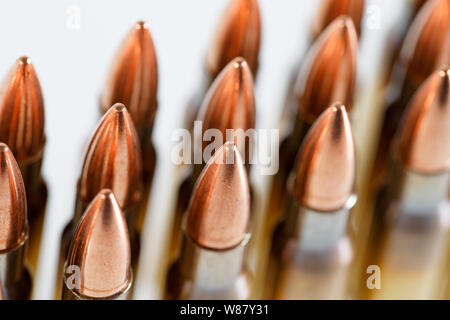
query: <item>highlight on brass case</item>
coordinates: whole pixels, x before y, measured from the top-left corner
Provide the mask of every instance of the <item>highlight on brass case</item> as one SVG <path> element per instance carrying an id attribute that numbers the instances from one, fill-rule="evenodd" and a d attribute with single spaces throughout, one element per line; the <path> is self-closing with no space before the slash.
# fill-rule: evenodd
<path id="1" fill-rule="evenodd" d="M 187 1 L 181 0 L 113 3 L 97 0 L 104 5 L 69 4 L 61 28 L 44 18 L 37 25 L 12 2 L 2 9 L 2 45 L 9 50 L 0 50 L 0 219 L 0 300 L 130 300 L 134 299 L 173 300 L 165 305 L 185 304 L 174 300 L 266 300 L 260 305 L 289 305 L 275 300 L 450 300 L 450 0 L 341 0 L 289 1 L 255 0 Z M 204 301 L 190 302 L 184 315 L 197 315 Z M 40 3 L 32 14 L 41 16 L 40 10 L 55 8 Z M 204 308 L 210 317 L 226 310 Z"/>

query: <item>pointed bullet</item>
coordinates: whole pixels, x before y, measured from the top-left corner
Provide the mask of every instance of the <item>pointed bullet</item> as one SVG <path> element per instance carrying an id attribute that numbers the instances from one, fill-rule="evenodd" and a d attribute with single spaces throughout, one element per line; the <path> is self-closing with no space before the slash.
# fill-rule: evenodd
<path id="1" fill-rule="evenodd" d="M 168 271 L 165 299 L 249 299 L 251 295 L 252 279 L 245 265 L 245 251 L 249 236 L 248 230 L 250 215 L 250 193 L 247 175 L 243 161 L 237 148 L 232 142 L 226 142 L 214 155 L 203 170 L 196 184 L 187 212 L 180 254 Z"/>
<path id="2" fill-rule="evenodd" d="M 325 110 L 316 122 L 307 135 L 299 152 L 298 165 L 296 172 L 293 193 L 302 205 L 321 211 L 330 211 L 342 207 L 351 195 L 353 191 L 355 176 L 355 157 L 353 137 L 349 119 L 344 105 L 337 103 Z"/>
<path id="3" fill-rule="evenodd" d="M 433 73 L 420 88 L 413 98 L 406 111 L 402 121 L 402 124 L 397 132 L 396 137 L 398 141 L 396 148 L 401 161 L 408 169 L 427 174 L 432 174 L 450 170 L 450 68 L 444 68 Z"/>
<path id="4" fill-rule="evenodd" d="M 250 215 L 250 194 L 247 175 L 241 156 L 235 145 L 227 141 L 217 152 L 204 169 L 195 186 L 187 212 L 186 233 L 198 244 L 203 247 L 220 250 L 234 247 L 242 241 L 247 232 Z"/>
<path id="5" fill-rule="evenodd" d="M 129 113 L 124 105 L 117 103 L 110 108 L 101 121 L 96 130 L 90 142 L 85 158 L 79 183 L 79 192 L 81 200 L 87 205 L 96 196 L 101 189 L 108 188 L 112 189 L 122 209 L 127 209 L 133 206 L 140 200 L 142 184 L 142 178 L 141 173 L 142 167 L 139 143 L 135 128 Z"/>
<path id="6" fill-rule="evenodd" d="M 226 138 L 226 129 L 241 129 L 244 131 L 255 128 L 255 108 L 254 85 L 252 74 L 246 61 L 242 57 L 237 57 L 230 62 L 217 77 L 210 87 L 200 110 L 199 117 L 203 122 L 203 133 L 209 129 L 216 129 L 220 130 L 224 139 Z M 249 146 L 242 145 L 242 143 L 237 143 L 238 148 L 242 155 L 246 155 L 245 159 L 248 164 L 248 152 Z M 208 143 L 207 141 L 203 141 L 203 149 Z"/>
<path id="7" fill-rule="evenodd" d="M 298 99 L 299 112 L 307 121 L 312 122 L 329 106 L 336 101 L 341 101 L 346 107 L 349 112 L 353 106 L 356 77 L 356 66 L 358 47 L 358 41 L 354 25 L 351 19 L 345 16 L 341 16 L 333 21 L 318 38 L 309 52 L 305 61 L 300 71 L 295 87 L 295 94 Z"/>
<path id="8" fill-rule="evenodd" d="M 6 144 L 0 142 L 0 193 L 2 196 L 0 211 L 0 251 L 7 251 L 15 248 L 26 240 L 28 232 L 26 198 L 25 189 L 19 168 L 10 150 Z"/>
<path id="9" fill-rule="evenodd" d="M 24 299 L 29 299 L 31 291 L 31 278 L 24 264 L 25 249 L 29 234 L 28 229 L 27 208 L 25 188 L 19 168 L 13 155 L 8 146 L 4 143 L 0 143 L 0 240 L 0 278 L 2 281 L 4 298 L 9 300 Z"/>
<path id="10" fill-rule="evenodd" d="M 121 103 L 127 106 L 129 112 L 137 128 L 144 126 L 152 126 L 157 107 L 157 95 L 158 75 L 156 53 L 147 23 L 140 21 L 134 25 L 122 44 L 113 61 L 101 99 L 101 110 L 105 113 L 114 103 Z"/>
<path id="11" fill-rule="evenodd" d="M 42 157 L 42 154 L 45 142 L 44 127 L 44 105 L 41 87 L 34 67 L 29 57 L 19 57 L 2 84 L 0 111 L 0 140 L 7 143 L 19 163 L 33 160 Z"/>
<path id="12" fill-rule="evenodd" d="M 22 56 L 17 60 L 5 78 L 0 89 L 0 141 L 7 143 L 15 157 L 20 168 L 24 183 L 27 196 L 28 215 L 30 228 L 27 256 L 27 260 L 31 273 L 35 271 L 39 255 L 43 222 L 45 217 L 45 211 L 47 196 L 47 186 L 41 174 L 45 141 L 44 124 L 44 102 L 41 87 L 34 67 L 29 57 Z"/>
<path id="13" fill-rule="evenodd" d="M 406 68 L 406 77 L 411 83 L 413 90 L 416 90 L 421 83 L 434 71 L 444 65 L 450 65 L 450 1 L 446 0 L 431 0 L 423 5 L 413 22 L 406 36 L 401 50 L 399 63 Z"/>
<path id="14" fill-rule="evenodd" d="M 126 221 L 117 201 L 111 190 L 104 188 L 94 199 L 85 212 L 78 226 L 70 247 L 66 266 L 77 266 L 79 270 L 79 287 L 72 290 L 82 298 L 89 299 L 106 299 L 126 295 L 132 281 L 130 243 Z"/>
<path id="15" fill-rule="evenodd" d="M 256 76 L 258 65 L 258 58 L 260 46 L 261 28 L 260 14 L 257 0 L 231 0 L 215 32 L 215 36 L 207 53 L 206 60 L 206 67 L 213 80 L 217 75 L 230 61 L 236 57 L 241 56 L 247 61 L 254 76 Z"/>
<path id="16" fill-rule="evenodd" d="M 101 120 L 91 140 L 85 157 L 81 175 L 78 184 L 74 217 L 66 226 L 62 235 L 55 293 L 57 298 L 61 293 L 62 283 L 61 276 L 64 262 L 67 257 L 70 242 L 73 237 L 76 227 L 88 205 L 102 189 L 111 189 L 115 196 L 127 220 L 131 240 L 133 268 L 137 266 L 140 244 L 140 239 L 136 223 L 142 199 L 142 175 L 141 171 L 142 163 L 138 138 L 133 122 L 124 104 L 117 103 L 111 107 Z"/>

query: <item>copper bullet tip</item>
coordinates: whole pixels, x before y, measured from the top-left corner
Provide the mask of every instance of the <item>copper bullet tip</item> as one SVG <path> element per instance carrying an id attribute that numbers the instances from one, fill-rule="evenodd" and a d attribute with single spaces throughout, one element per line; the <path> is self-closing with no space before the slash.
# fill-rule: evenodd
<path id="1" fill-rule="evenodd" d="M 156 55 L 151 35 L 147 23 L 143 21 L 138 21 L 128 34 L 121 46 L 114 59 L 101 98 L 101 108 L 103 112 L 107 111 L 111 105 L 118 102 L 126 105 L 136 126 L 152 125 L 157 107 L 157 94 L 158 76 Z"/>
<path id="2" fill-rule="evenodd" d="M 408 168 L 412 170 L 427 174 L 439 173 L 450 170 L 450 69 L 448 67 L 434 72 L 422 85 L 412 99 L 403 117 L 402 124 L 397 133 L 398 144 L 397 149 L 398 155 L 403 164 Z"/>
<path id="3" fill-rule="evenodd" d="M 257 0 L 232 0 L 221 18 L 220 23 L 216 29 L 215 36 L 207 53 L 206 60 L 206 67 L 212 78 L 215 78 L 218 73 L 234 58 L 240 56 L 244 57 L 247 61 L 252 71 L 253 75 L 256 75 L 258 64 L 258 58 L 260 46 L 261 31 L 260 14 Z"/>
<path id="4" fill-rule="evenodd" d="M 141 197 L 142 183 L 141 173 L 142 169 L 142 162 L 138 137 L 132 120 L 126 108 L 123 104 L 117 103 L 111 107 L 102 119 L 95 132 L 90 142 L 85 158 L 79 184 L 79 193 L 81 198 L 85 203 L 89 203 L 97 194 L 101 190 L 105 188 L 109 188 L 113 190 L 122 208 L 128 208 L 136 204 Z"/>
<path id="5" fill-rule="evenodd" d="M 401 52 L 400 61 L 407 69 L 407 76 L 413 83 L 417 87 L 433 72 L 442 66 L 450 64 L 450 0 L 431 0 L 426 2 L 420 10 L 413 22 L 405 38 Z"/>
<path id="6" fill-rule="evenodd" d="M 300 149 L 298 157 L 298 166 L 296 170 L 293 194 L 302 205 L 320 211 L 331 211 L 343 207 L 353 191 L 355 176 L 355 154 L 353 138 L 350 122 L 344 105 L 337 103 L 324 111 L 309 131 Z"/>
<path id="7" fill-rule="evenodd" d="M 6 144 L 0 142 L 0 252 L 7 251 L 16 248 L 26 240 L 28 234 L 27 223 L 27 210 L 25 189 L 20 170 L 12 153 Z"/>
<path id="8" fill-rule="evenodd" d="M 32 161 L 40 157 L 42 154 L 45 142 L 44 125 L 44 104 L 41 87 L 34 67 L 29 57 L 24 56 L 17 59 L 15 63 L 3 81 L 0 91 L 0 140 L 8 144 L 18 161 Z"/>
<path id="9" fill-rule="evenodd" d="M 336 18 L 342 15 L 347 15 L 353 20 L 357 34 L 360 35 L 361 26 L 361 22 L 363 14 L 365 2 L 364 0 L 342 0 L 338 1 L 334 0 L 322 0 L 317 14 L 315 19 L 313 19 L 312 30 L 312 37 L 315 38 Z"/>
<path id="10" fill-rule="evenodd" d="M 226 137 L 226 129 L 239 129 L 246 130 L 255 128 L 255 108 L 254 85 L 252 74 L 246 61 L 242 57 L 237 57 L 230 62 L 217 77 L 209 89 L 202 104 L 199 114 L 199 119 L 203 119 L 203 131 L 210 129 L 219 129 L 222 133 L 223 137 Z M 238 147 L 242 154 L 247 151 L 242 143 L 237 142 Z M 207 143 L 208 142 L 204 142 L 204 147 Z"/>
<path id="11" fill-rule="evenodd" d="M 148 24 L 144 21 L 140 20 L 142 21 L 138 21 L 135 26 L 136 29 L 149 29 Z"/>
<path id="12" fill-rule="evenodd" d="M 85 212 L 78 226 L 70 247 L 66 266 L 78 266 L 80 273 L 80 287 L 74 290 L 84 296 L 95 298 L 108 298 L 124 291 L 129 286 L 131 279 L 131 253 L 129 236 L 126 221 L 117 201 L 111 190 L 103 189 L 94 199 Z"/>
<path id="13" fill-rule="evenodd" d="M 301 115 L 306 118 L 309 122 L 313 122 L 323 111 L 336 101 L 341 101 L 346 107 L 349 112 L 353 106 L 356 76 L 356 65 L 358 46 L 358 42 L 355 28 L 352 19 L 346 16 L 340 16 L 331 23 L 322 33 L 311 48 L 301 69 L 295 87 L 295 94 L 298 98 L 299 110 Z"/>
<path id="14" fill-rule="evenodd" d="M 240 153 L 233 143 L 227 142 L 220 148 L 210 160 L 197 181 L 187 211 L 186 232 L 194 242 L 203 247 L 218 250 L 231 248 L 239 244 L 246 237 L 250 213 L 250 194 L 247 175 Z"/>

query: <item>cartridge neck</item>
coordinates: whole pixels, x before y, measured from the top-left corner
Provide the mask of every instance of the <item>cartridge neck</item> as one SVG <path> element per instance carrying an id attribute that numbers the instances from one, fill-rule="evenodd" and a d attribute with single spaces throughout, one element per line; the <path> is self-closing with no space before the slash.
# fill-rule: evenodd
<path id="1" fill-rule="evenodd" d="M 301 205 L 296 200 L 292 199 L 290 206 L 290 211 L 286 223 L 287 229 L 292 228 L 288 232 L 296 238 L 299 244 L 298 248 L 303 251 L 320 252 L 332 250 L 337 246 L 342 238 L 346 236 L 349 215 L 350 211 L 356 202 L 356 195 L 352 195 L 344 206 L 338 210 L 325 212 L 312 209 Z"/>
<path id="2" fill-rule="evenodd" d="M 193 280 L 194 285 L 199 291 L 206 292 L 210 291 L 215 292 L 232 287 L 242 273 L 244 268 L 244 257 L 245 249 L 249 236 L 244 239 L 240 244 L 235 247 L 225 250 L 214 250 L 202 247 L 195 243 L 190 237 L 185 234 L 184 238 L 179 262 L 183 273 Z"/>
<path id="3" fill-rule="evenodd" d="M 437 214 L 439 205 L 446 199 L 449 186 L 449 172 L 445 172 L 432 175 L 423 174 L 404 168 L 398 166 L 397 171 L 393 176 L 392 193 L 399 206 L 403 215 L 414 216 L 425 216 Z"/>

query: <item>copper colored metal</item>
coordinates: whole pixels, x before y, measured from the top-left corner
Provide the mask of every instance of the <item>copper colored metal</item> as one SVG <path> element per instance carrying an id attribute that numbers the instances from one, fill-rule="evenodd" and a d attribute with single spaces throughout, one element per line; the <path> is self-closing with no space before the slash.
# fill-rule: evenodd
<path id="1" fill-rule="evenodd" d="M 140 21 L 134 25 L 121 45 L 113 61 L 101 99 L 101 108 L 104 113 L 115 103 L 121 103 L 126 105 L 134 122 L 137 127 L 152 125 L 156 113 L 157 105 L 157 94 L 158 76 L 156 54 L 152 39 L 147 23 Z"/>
<path id="2" fill-rule="evenodd" d="M 372 180 L 374 189 L 386 178 L 386 172 L 388 155 L 393 137 L 396 131 L 405 108 L 420 85 L 432 73 L 445 65 L 450 65 L 450 0 L 430 0 L 423 5 L 413 22 L 404 42 L 399 59 L 396 64 L 392 79 L 392 83 L 387 96 L 387 105 L 384 113 Z"/>
<path id="3" fill-rule="evenodd" d="M 256 76 L 258 65 L 258 58 L 260 46 L 261 30 L 260 14 L 257 0 L 231 0 L 229 5 L 223 15 L 216 31 L 215 36 L 207 53 L 206 60 L 206 67 L 213 80 L 221 70 L 234 58 L 240 56 L 246 59 L 254 76 Z"/>
<path id="4" fill-rule="evenodd" d="M 112 64 L 101 99 L 101 110 L 103 114 L 115 103 L 122 103 L 127 107 L 136 128 L 142 151 L 143 196 L 135 227 L 140 235 L 145 218 L 145 215 L 157 158 L 155 149 L 152 140 L 152 134 L 155 116 L 157 109 L 157 95 L 158 75 L 156 54 L 151 35 L 147 23 L 143 21 L 139 21 L 133 26 L 117 52 Z"/>
<path id="5" fill-rule="evenodd" d="M 250 157 L 250 151 L 253 147 L 254 138 L 251 133 L 246 136 L 246 130 L 255 128 L 255 108 L 254 85 L 252 74 L 246 61 L 242 57 L 237 57 L 227 64 L 227 65 L 217 77 L 210 87 L 203 102 L 198 119 L 202 121 L 202 135 L 209 129 L 216 129 L 220 131 L 224 140 L 228 139 L 226 133 L 227 129 L 241 130 L 240 132 L 236 131 L 236 135 L 229 138 L 235 142 L 244 158 L 247 169 L 250 169 L 249 161 Z M 200 164 L 194 164 L 193 168 L 181 185 L 179 190 L 176 210 L 173 224 L 170 256 L 172 259 L 176 257 L 180 247 L 182 235 L 181 228 L 182 218 L 184 213 L 187 209 L 194 185 L 204 166 L 203 156 Z M 208 142 L 202 141 L 202 154 Z"/>
<path id="6" fill-rule="evenodd" d="M 353 106 L 356 77 L 356 63 L 358 47 L 358 41 L 353 21 L 348 16 L 341 16 L 332 22 L 319 37 L 309 52 L 299 74 L 295 88 L 295 93 L 298 98 L 299 114 L 311 123 L 329 106 L 336 101 L 341 101 L 350 112 Z"/>
<path id="7" fill-rule="evenodd" d="M 284 218 L 278 225 L 274 232 L 269 260 L 267 287 L 268 298 L 283 299 L 344 299 L 349 267 L 352 255 L 352 248 L 347 236 L 347 228 L 349 213 L 356 201 L 353 191 L 355 176 L 355 152 L 351 127 L 344 105 L 336 104 L 327 109 L 317 120 L 306 136 L 298 155 L 297 168 L 291 173 L 292 178 L 287 190 L 289 195 Z"/>
<path id="8" fill-rule="evenodd" d="M 391 77 L 394 66 L 399 57 L 402 45 L 409 29 L 417 14 L 423 6 L 428 0 L 409 0 L 409 11 L 407 15 L 402 19 L 402 23 L 398 26 L 393 31 L 388 37 L 388 46 L 387 50 L 388 52 L 385 59 L 388 61 L 386 65 L 388 66 L 387 71 L 385 75 L 383 80 L 384 84 L 388 84 Z"/>
<path id="9" fill-rule="evenodd" d="M 44 104 L 40 84 L 34 67 L 29 57 L 20 57 L 16 62 L 4 80 L 1 92 L 0 121 L 0 135 L 3 142 L 7 143 L 11 150 L 16 156 L 18 162 L 28 162 L 41 157 L 45 143 L 44 126 Z"/>
<path id="10" fill-rule="evenodd" d="M 7 251 L 15 248 L 25 241 L 28 235 L 27 213 L 25 189 L 19 168 L 10 150 L 6 144 L 0 142 L 0 198 L 2 203 L 0 221 L 0 251 Z"/>
<path id="11" fill-rule="evenodd" d="M 247 233 L 250 213 L 250 194 L 246 170 L 239 151 L 233 143 L 227 141 L 222 148 L 217 151 L 217 155 L 207 164 L 196 184 L 188 207 L 185 231 L 195 243 L 206 248 L 218 250 L 222 250 L 236 246 L 243 240 Z"/>
<path id="12" fill-rule="evenodd" d="M 450 141 L 450 69 L 446 68 L 441 70 L 434 72 L 420 88 L 410 103 L 397 136 L 398 141 L 397 150 L 399 158 L 405 167 L 414 171 L 430 174 L 450 170 L 450 148 L 441 145 Z"/>
<path id="13" fill-rule="evenodd" d="M 66 271 L 69 266 L 77 266 L 79 270 L 79 281 L 68 282 L 67 274 L 65 274 L 65 298 L 71 297 L 77 299 L 116 299 L 125 297 L 132 281 L 130 241 L 126 221 L 118 203 L 112 191 L 104 188 L 94 199 L 85 212 L 78 226 L 73 239 L 71 243 L 66 264 Z M 73 284 L 73 289 L 68 287 Z"/>
<path id="14" fill-rule="evenodd" d="M 230 62 L 217 77 L 210 87 L 203 102 L 198 118 L 203 120 L 203 133 L 209 129 L 217 129 L 221 131 L 223 137 L 226 138 L 226 129 L 239 129 L 246 130 L 255 128 L 255 108 L 254 85 L 252 74 L 245 59 L 238 57 Z M 235 141 L 241 154 L 245 156 L 246 163 L 249 163 L 249 146 L 242 143 L 243 141 Z M 203 141 L 203 150 L 208 143 L 207 141 Z"/>
<path id="15" fill-rule="evenodd" d="M 185 230 L 180 257 L 172 264 L 168 274 L 166 288 L 166 298 L 171 299 L 248 299 L 250 295 L 250 276 L 246 269 L 244 259 L 245 247 L 249 237 L 247 231 L 250 215 L 250 194 L 247 175 L 242 159 L 235 145 L 228 141 L 216 153 L 204 169 L 192 196 L 185 223 Z"/>
<path id="16" fill-rule="evenodd" d="M 104 116 L 97 128 L 92 138 L 87 151 L 78 185 L 74 217 L 64 230 L 61 241 L 58 277 L 55 293 L 58 296 L 61 292 L 61 275 L 64 262 L 77 225 L 88 205 L 101 190 L 106 188 L 111 189 L 114 193 L 127 221 L 131 240 L 132 254 L 132 268 L 137 268 L 140 240 L 136 225 L 142 193 L 142 184 L 141 157 L 138 137 L 131 118 L 124 104 L 115 104 Z"/>
<path id="17" fill-rule="evenodd" d="M 31 278 L 24 264 L 25 246 L 28 239 L 28 230 L 27 209 L 25 188 L 19 168 L 12 153 L 6 144 L 0 142 L 0 200 L 1 204 L 0 209 L 0 281 L 3 286 L 3 292 L 4 298 L 10 300 L 21 299 L 29 299 L 31 291 Z"/>
<path id="18" fill-rule="evenodd" d="M 337 103 L 324 111 L 306 136 L 299 154 L 298 165 L 295 175 L 293 194 L 302 205 L 320 211 L 331 211 L 342 207 L 351 195 L 353 191 L 355 176 L 355 161 L 354 146 L 350 122 L 344 105 Z"/>
<path id="19" fill-rule="evenodd" d="M 364 10 L 365 0 L 322 0 L 320 4 L 319 10 L 313 21 L 311 28 L 312 38 L 315 38 L 321 34 L 322 32 L 333 20 L 342 15 L 346 15 L 350 17 L 354 22 L 357 34 L 360 35 L 361 29 L 361 22 Z"/>
<path id="20" fill-rule="evenodd" d="M 140 199 L 142 192 L 142 165 L 139 142 L 135 128 L 130 115 L 126 108 L 123 104 L 117 103 L 110 108 L 101 121 L 94 134 L 89 145 L 85 158 L 79 183 L 79 196 L 81 201 L 87 204 L 94 198 L 99 191 L 105 188 L 111 188 L 116 196 L 121 207 L 127 209 L 134 206 Z"/>
<path id="21" fill-rule="evenodd" d="M 407 34 L 401 51 L 399 63 L 404 65 L 406 69 L 406 77 L 415 89 L 434 71 L 443 65 L 450 64 L 450 1 L 446 0 L 431 0 L 424 5 L 413 22 Z"/>
<path id="22" fill-rule="evenodd" d="M 30 230 L 27 254 L 27 261 L 32 272 L 35 270 L 39 254 L 41 235 L 47 196 L 47 187 L 41 175 L 41 168 L 45 143 L 44 124 L 44 104 L 41 87 L 34 67 L 29 57 L 19 57 L 3 81 L 0 92 L 0 141 L 7 143 L 14 155 L 20 168 L 25 185 L 27 195 L 28 215 Z"/>

